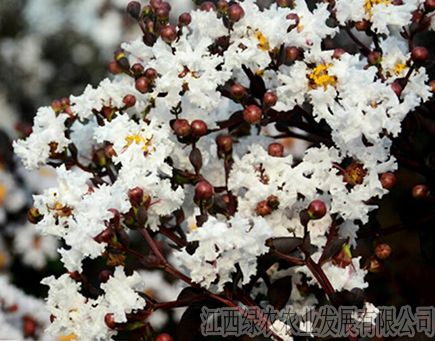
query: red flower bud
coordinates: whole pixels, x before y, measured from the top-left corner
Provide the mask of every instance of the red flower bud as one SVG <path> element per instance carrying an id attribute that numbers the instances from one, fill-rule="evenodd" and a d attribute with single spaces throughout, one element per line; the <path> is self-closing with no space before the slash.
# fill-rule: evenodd
<path id="1" fill-rule="evenodd" d="M 208 128 L 206 124 L 203 120 L 195 120 L 191 123 L 191 127 L 192 135 L 196 137 L 200 137 L 208 133 Z"/>
<path id="2" fill-rule="evenodd" d="M 378 244 L 375 248 L 375 251 L 376 257 L 382 260 L 386 259 L 387 258 L 391 255 L 392 250 L 391 246 L 385 243 L 380 243 L 382 244 Z"/>
<path id="3" fill-rule="evenodd" d="M 270 156 L 277 157 L 282 157 L 284 153 L 284 146 L 280 143 L 271 143 L 268 147 L 268 153 Z"/>
<path id="4" fill-rule="evenodd" d="M 122 69 L 118 64 L 116 61 L 111 61 L 108 66 L 109 72 L 115 75 L 118 74 L 122 73 L 123 70 Z"/>
<path id="5" fill-rule="evenodd" d="M 177 136 L 181 137 L 185 137 L 191 134 L 191 127 L 186 119 L 178 119 L 174 121 L 172 128 Z"/>
<path id="6" fill-rule="evenodd" d="M 224 153 L 230 153 L 233 147 L 233 140 L 231 136 L 229 135 L 222 134 L 218 136 L 217 135 L 216 141 L 218 148 L 219 152 Z"/>
<path id="7" fill-rule="evenodd" d="M 153 81 L 157 78 L 158 74 L 156 70 L 153 68 L 147 68 L 144 74 L 147 79 L 152 82 Z"/>
<path id="8" fill-rule="evenodd" d="M 206 1 L 202 3 L 199 8 L 200 8 L 201 11 L 214 11 L 216 8 L 213 2 L 209 1 Z"/>
<path id="9" fill-rule="evenodd" d="M 245 13 L 242 7 L 238 4 L 234 4 L 230 6 L 228 10 L 228 16 L 231 21 L 236 22 L 237 22 L 244 17 Z"/>
<path id="10" fill-rule="evenodd" d="M 191 22 L 192 18 L 190 14 L 186 12 L 184 13 L 182 13 L 179 17 L 179 26 L 188 26 Z"/>
<path id="11" fill-rule="evenodd" d="M 162 333 L 157 336 L 156 341 L 173 341 L 172 335 L 171 337 L 170 335 L 166 333 Z"/>
<path id="12" fill-rule="evenodd" d="M 31 317 L 26 315 L 26 316 L 23 317 L 23 333 L 26 338 L 28 337 L 31 338 L 35 337 L 36 335 L 37 330 L 38 326 L 37 322 Z"/>
<path id="13" fill-rule="evenodd" d="M 396 177 L 393 173 L 389 172 L 385 172 L 387 173 L 382 174 L 380 179 L 382 186 L 386 189 L 390 190 L 395 186 L 397 182 L 397 178 Z"/>
<path id="14" fill-rule="evenodd" d="M 327 208 L 325 204 L 322 200 L 315 200 L 311 202 L 308 208 L 308 213 L 311 219 L 320 219 L 325 216 L 327 212 Z"/>
<path id="15" fill-rule="evenodd" d="M 228 9 L 229 5 L 228 1 L 224 0 L 219 0 L 217 3 L 217 9 L 221 12 L 225 13 Z"/>
<path id="16" fill-rule="evenodd" d="M 251 124 L 255 124 L 260 122 L 262 117 L 262 112 L 261 108 L 256 105 L 250 105 L 246 107 L 243 112 L 243 117 L 245 121 Z"/>
<path id="17" fill-rule="evenodd" d="M 285 58 L 286 62 L 293 62 L 299 59 L 301 55 L 299 48 L 292 46 L 288 46 L 290 47 L 286 47 L 285 52 Z"/>
<path id="18" fill-rule="evenodd" d="M 127 10 L 126 8 L 127 13 L 129 13 L 131 17 L 137 20 L 139 19 L 140 15 L 141 8 L 141 4 L 137 1 L 130 1 L 127 6 Z"/>
<path id="19" fill-rule="evenodd" d="M 132 206 L 134 207 L 138 207 L 143 203 L 144 197 L 144 193 L 142 189 L 138 187 L 136 187 L 134 188 L 129 190 L 128 193 L 129 200 Z"/>
<path id="20" fill-rule="evenodd" d="M 136 97 L 133 95 L 127 95 L 123 98 L 123 102 L 126 107 L 129 108 L 133 107 L 136 103 Z"/>
<path id="21" fill-rule="evenodd" d="M 214 192 L 213 186 L 208 182 L 204 180 L 202 180 L 197 183 L 195 187 L 195 200 L 207 200 L 211 198 L 213 196 Z"/>
<path id="22" fill-rule="evenodd" d="M 171 25 L 169 25 L 162 27 L 160 30 L 160 35 L 163 40 L 167 43 L 171 43 L 176 40 L 177 36 L 177 31 L 175 26 Z"/>
<path id="23" fill-rule="evenodd" d="M 237 83 L 233 85 L 232 84 L 230 91 L 232 96 L 236 99 L 240 99 L 244 97 L 247 93 L 247 91 L 245 87 L 238 83 Z"/>
<path id="24" fill-rule="evenodd" d="M 411 55 L 411 57 L 414 62 L 419 63 L 423 63 L 428 59 L 429 55 L 427 48 L 423 47 L 416 47 L 412 50 Z"/>
<path id="25" fill-rule="evenodd" d="M 269 91 L 265 93 L 263 97 L 263 103 L 268 107 L 272 107 L 277 103 L 278 99 L 277 95 L 273 92 L 271 91 Z"/>
<path id="26" fill-rule="evenodd" d="M 107 314 L 106 314 L 104 319 L 107 326 L 111 329 L 115 329 L 116 325 L 115 318 L 114 320 L 114 315 L 111 313 Z"/>
<path id="27" fill-rule="evenodd" d="M 426 0 L 424 5 L 426 10 L 428 11 L 432 11 L 435 10 L 435 0 Z"/>
<path id="28" fill-rule="evenodd" d="M 415 186 L 414 186 L 412 190 L 412 196 L 416 199 L 423 199 L 428 197 L 429 195 L 429 190 L 427 186 L 422 184 L 420 184 Z"/>
<path id="29" fill-rule="evenodd" d="M 272 207 L 270 207 L 267 201 L 268 200 L 261 200 L 257 205 L 255 210 L 256 214 L 263 217 L 268 215 L 272 213 Z"/>
<path id="30" fill-rule="evenodd" d="M 141 75 L 144 71 L 144 66 L 140 63 L 135 63 L 131 68 L 132 71 L 134 75 L 138 76 Z"/>

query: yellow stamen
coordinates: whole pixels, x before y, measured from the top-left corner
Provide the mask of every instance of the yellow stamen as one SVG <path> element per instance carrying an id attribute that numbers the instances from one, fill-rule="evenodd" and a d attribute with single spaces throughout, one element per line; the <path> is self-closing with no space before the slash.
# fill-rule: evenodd
<path id="1" fill-rule="evenodd" d="M 328 69 L 333 65 L 331 64 L 318 64 L 312 71 L 308 76 L 308 77 L 310 81 L 310 86 L 315 89 L 321 86 L 326 90 L 326 89 L 329 85 L 334 86 L 335 86 L 337 82 L 337 78 L 328 74 Z"/>
<path id="2" fill-rule="evenodd" d="M 400 75 L 406 67 L 406 64 L 402 63 L 396 63 L 394 67 L 394 74 L 396 75 Z"/>
<path id="3" fill-rule="evenodd" d="M 2 206 L 5 200 L 7 194 L 7 190 L 5 186 L 1 184 L 0 185 L 0 206 Z"/>
<path id="4" fill-rule="evenodd" d="M 77 336 L 73 333 L 70 334 L 57 337 L 59 341 L 70 341 L 77 340 Z"/>
<path id="5" fill-rule="evenodd" d="M 125 138 L 126 142 L 126 146 L 124 147 L 125 149 L 132 145 L 134 143 L 140 145 L 142 145 L 142 149 L 147 156 L 150 152 L 150 150 L 152 138 L 146 139 L 148 138 L 145 138 L 139 134 L 132 134 L 134 135 L 130 135 Z"/>
<path id="6" fill-rule="evenodd" d="M 392 4 L 392 0 L 365 0 L 364 8 L 366 13 L 371 16 L 372 14 L 373 6 L 383 4 L 387 6 Z"/>
<path id="7" fill-rule="evenodd" d="M 259 42 L 258 47 L 258 48 L 263 51 L 269 51 L 270 47 L 269 43 L 267 39 L 260 31 L 256 31 L 255 34 L 256 37 Z"/>

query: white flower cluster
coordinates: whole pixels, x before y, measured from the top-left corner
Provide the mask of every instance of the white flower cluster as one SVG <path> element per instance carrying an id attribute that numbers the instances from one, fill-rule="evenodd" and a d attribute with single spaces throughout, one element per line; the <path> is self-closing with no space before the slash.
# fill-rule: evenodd
<path id="1" fill-rule="evenodd" d="M 295 0 L 292 7 L 271 6 L 261 11 L 252 0 L 234 4 L 242 15 L 232 22 L 217 11 L 191 11 L 189 25 L 181 25 L 175 35 L 161 33 L 153 44 L 144 44 L 142 37 L 123 45 L 118 61 L 124 71 L 112 79 L 105 79 L 97 88 L 87 87 L 82 96 L 71 96 L 67 110 L 47 107 L 38 111 L 33 132 L 28 138 L 15 143 L 15 151 L 27 167 L 35 168 L 48 163 L 57 167 L 58 185 L 35 197 L 35 207 L 40 213 L 39 230 L 62 239 L 66 245 L 60 252 L 67 271 L 83 271 L 83 260 L 107 255 L 109 248 L 119 244 L 119 230 L 139 229 L 148 228 L 147 233 L 157 233 L 173 224 L 184 230 L 176 242 L 186 234 L 185 241 L 170 257 L 196 284 L 218 292 L 239 273 L 242 285 L 249 283 L 255 274 L 258 257 L 267 253 L 270 238 L 306 237 L 300 216 L 313 200 L 320 199 L 329 210 L 322 220 L 311 220 L 307 225 L 315 251 L 311 258 L 317 262 L 321 257 L 331 225 L 338 221 L 338 234 L 355 246 L 358 225 L 368 223 L 368 215 L 375 207 L 369 200 L 387 193 L 380 180 L 381 175 L 396 169 L 396 162 L 390 151 L 392 139 L 400 133 L 402 119 L 431 95 L 426 69 L 420 64 L 413 64 L 407 40 L 398 33 L 400 28 L 410 24 L 413 13 L 422 1 L 404 1 L 399 6 L 388 0 L 336 0 L 333 10 L 339 25 L 331 25 L 331 5 L 321 2 L 311 11 L 304 0 Z M 135 293 L 142 281 L 135 275 L 127 277 L 119 266 L 113 278 L 101 286 L 105 294 L 96 299 L 87 299 L 80 291 L 80 286 L 67 276 L 46 279 L 44 283 L 50 286 L 49 306 L 56 319 L 50 329 L 55 335 L 72 333 L 82 339 L 106 339 L 115 334 L 104 323 L 104 315 L 113 314 L 116 322 L 127 322 L 125 314 L 145 307 L 145 301 Z M 380 62 L 374 63 L 364 55 L 323 49 L 324 40 L 335 36 L 348 21 L 368 20 L 378 40 L 366 49 L 381 49 Z M 290 133 L 294 121 L 303 138 L 309 139 L 318 132 L 322 139 L 306 150 L 301 160 L 270 152 L 274 123 L 288 124 Z M 367 287 L 358 259 L 351 257 L 344 266 L 328 260 L 320 265 L 336 291 Z M 319 284 L 305 265 L 292 269 L 295 278 L 304 273 L 315 283 Z M 227 148 L 218 143 L 226 127 L 233 145 Z M 276 101 L 268 107 L 263 97 L 266 92 L 276 94 Z M 242 86 L 245 93 L 239 96 L 232 90 L 234 84 Z M 208 127 L 194 132 L 194 120 Z M 290 46 L 297 55 L 283 57 Z M 207 195 L 201 192 L 200 187 L 212 186 Z M 219 212 L 217 202 L 228 207 Z M 260 117 L 250 118 L 259 109 Z M 176 126 L 187 123 L 184 130 Z M 100 238 L 107 232 L 111 238 Z M 399 80 L 403 87 L 396 91 Z"/>

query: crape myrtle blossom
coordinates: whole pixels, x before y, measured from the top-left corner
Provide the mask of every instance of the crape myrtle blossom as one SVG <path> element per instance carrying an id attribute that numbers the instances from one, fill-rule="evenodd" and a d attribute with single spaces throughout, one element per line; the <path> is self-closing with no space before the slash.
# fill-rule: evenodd
<path id="1" fill-rule="evenodd" d="M 48 304 L 55 318 L 48 332 L 52 335 L 69 335 L 78 339 L 107 339 L 127 330 L 153 336 L 152 328 L 165 323 L 152 318 L 154 312 L 210 301 L 242 310 L 267 296 L 273 302 L 275 284 L 284 282 L 294 290 L 283 293 L 282 301 L 294 306 L 302 314 L 322 301 L 317 291 L 304 296 L 300 288 L 318 286 L 334 304 L 338 294 L 367 288 L 365 277 L 370 268 L 355 251 L 358 230 L 368 223 L 381 198 L 394 186 L 397 161 L 392 152 L 393 139 L 400 135 L 402 122 L 408 114 L 431 98 L 432 89 L 426 69 L 427 49 L 413 46 L 413 35 L 399 34 L 399 28 L 416 24 L 412 11 L 427 15 L 420 2 L 360 1 L 349 7 L 343 1 L 317 3 L 312 9 L 303 0 L 282 1 L 260 10 L 254 1 L 205 3 L 197 9 L 179 16 L 178 24 L 169 22 L 169 4 L 158 0 L 146 5 L 130 1 L 126 10 L 139 24 L 142 35 L 116 49 L 110 70 L 115 75 L 85 89 L 83 93 L 39 110 L 29 138 L 15 142 L 15 151 L 28 169 L 48 164 L 56 169 L 58 184 L 35 196 L 32 218 L 41 233 L 57 237 L 62 242 L 59 251 L 68 274 L 43 280 L 50 288 Z M 147 271 L 158 268 L 186 285 L 178 297 L 153 295 L 147 288 Z M 342 31 L 350 33 L 360 51 L 325 48 Z M 294 156 L 283 146 L 287 137 L 308 141 L 306 151 Z M 364 30 L 373 41 L 366 46 L 348 30 L 358 21 L 366 20 Z M 265 315 L 258 318 L 275 339 L 283 339 Z M 91 267 L 99 268 L 98 280 L 88 280 L 96 277 Z M 66 291 L 74 298 L 66 301 L 61 292 Z M 150 284 L 157 280 L 149 273 Z M 388 18 L 381 23 L 380 14 Z"/>

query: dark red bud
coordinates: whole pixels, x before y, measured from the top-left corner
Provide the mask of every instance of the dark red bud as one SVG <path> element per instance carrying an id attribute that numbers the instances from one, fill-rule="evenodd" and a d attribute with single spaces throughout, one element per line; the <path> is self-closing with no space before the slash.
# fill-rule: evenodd
<path id="1" fill-rule="evenodd" d="M 154 9 L 156 9 L 162 6 L 163 1 L 161 0 L 151 0 L 150 2 L 150 6 Z"/>
<path id="2" fill-rule="evenodd" d="M 292 46 L 288 46 L 290 47 L 286 47 L 285 52 L 285 56 L 286 62 L 293 62 L 299 59 L 301 55 L 299 48 Z"/>
<path id="3" fill-rule="evenodd" d="M 311 202 L 308 208 L 308 213 L 311 219 L 320 219 L 325 216 L 327 212 L 327 208 L 325 204 L 322 200 L 315 200 Z"/>
<path id="4" fill-rule="evenodd" d="M 127 6 L 127 10 L 126 8 L 127 13 L 129 13 L 131 17 L 137 20 L 139 19 L 141 10 L 141 4 L 137 1 L 130 1 Z"/>
<path id="5" fill-rule="evenodd" d="M 109 70 L 109 72 L 115 75 L 118 74 L 122 73 L 123 70 L 122 69 L 116 61 L 111 61 L 108 66 Z"/>
<path id="6" fill-rule="evenodd" d="M 216 141 L 218 148 L 219 152 L 224 153 L 230 153 L 233 147 L 233 139 L 230 135 L 222 134 L 218 136 L 217 135 Z"/>
<path id="7" fill-rule="evenodd" d="M 160 30 L 160 35 L 163 40 L 167 43 L 171 43 L 176 40 L 177 36 L 177 31 L 175 26 L 171 25 L 169 25 L 162 27 Z"/>
<path id="8" fill-rule="evenodd" d="M 338 48 L 334 49 L 334 52 L 332 56 L 333 58 L 337 59 L 341 58 L 342 55 L 346 53 L 347 52 L 343 49 L 341 48 Z"/>
<path id="9" fill-rule="evenodd" d="M 429 83 L 429 85 L 431 89 L 432 92 L 435 92 L 435 80 L 431 80 Z"/>
<path id="10" fill-rule="evenodd" d="M 190 14 L 186 12 L 184 13 L 182 13 L 179 17 L 179 26 L 188 26 L 191 22 L 192 18 Z"/>
<path id="11" fill-rule="evenodd" d="M 277 103 L 278 99 L 277 95 L 273 92 L 271 91 L 269 91 L 265 93 L 263 97 L 263 103 L 264 103 L 266 107 L 272 107 Z"/>
<path id="12" fill-rule="evenodd" d="M 192 135 L 196 137 L 200 137 L 208 133 L 208 128 L 205 122 L 201 120 L 193 120 L 191 124 L 191 129 Z"/>
<path id="13" fill-rule="evenodd" d="M 53 100 L 51 104 L 51 108 L 52 108 L 54 112 L 58 113 L 62 111 L 62 104 L 60 100 Z"/>
<path id="14" fill-rule="evenodd" d="M 271 143 L 268 147 L 268 153 L 270 156 L 277 157 L 282 157 L 284 153 L 284 146 L 280 143 Z"/>
<path id="15" fill-rule="evenodd" d="M 209 1 L 206 1 L 202 3 L 199 8 L 202 11 L 214 11 L 216 8 L 213 2 Z"/>
<path id="16" fill-rule="evenodd" d="M 184 119 L 179 119 L 175 120 L 172 127 L 176 135 L 180 137 L 185 137 L 191 134 L 191 127 L 188 121 Z"/>
<path id="17" fill-rule="evenodd" d="M 113 276 L 112 271 L 108 270 L 102 270 L 99 274 L 99 279 L 101 283 L 105 283 Z"/>
<path id="18" fill-rule="evenodd" d="M 208 182 L 204 180 L 203 180 L 199 182 L 198 182 L 195 187 L 195 199 L 198 200 L 208 200 L 213 196 L 214 192 L 213 186 Z"/>
<path id="19" fill-rule="evenodd" d="M 162 333 L 157 336 L 156 341 L 173 341 L 173 340 L 172 336 L 166 333 Z"/>
<path id="20" fill-rule="evenodd" d="M 126 107 L 126 108 L 130 108 L 134 106 L 136 103 L 136 97 L 133 95 L 127 95 L 123 98 L 123 102 Z"/>
<path id="21" fill-rule="evenodd" d="M 240 99 L 244 97 L 247 93 L 247 91 L 245 87 L 238 83 L 232 85 L 230 90 L 232 95 L 235 99 Z"/>
<path id="22" fill-rule="evenodd" d="M 395 187 L 396 183 L 397 183 L 397 179 L 394 173 L 390 172 L 385 172 L 387 173 L 382 174 L 380 180 L 383 187 L 384 188 L 390 190 Z"/>
<path id="23" fill-rule="evenodd" d="M 36 321 L 31 317 L 26 315 L 26 316 L 23 317 L 23 324 L 22 329 L 23 327 L 23 333 L 26 338 L 32 338 L 36 336 L 37 328 L 38 330 L 38 325 Z"/>
<path id="24" fill-rule="evenodd" d="M 146 77 L 142 76 L 143 77 L 138 78 L 135 83 L 135 86 L 138 91 L 142 93 L 147 93 L 149 89 L 149 81 Z"/>
<path id="25" fill-rule="evenodd" d="M 271 208 L 266 200 L 261 200 L 257 205 L 255 210 L 256 214 L 263 217 L 268 215 L 272 213 L 272 208 Z"/>
<path id="26" fill-rule="evenodd" d="M 151 82 L 155 80 L 156 79 L 158 75 L 157 71 L 153 68 L 147 68 L 144 73 L 145 77 L 151 81 Z"/>
<path id="27" fill-rule="evenodd" d="M 398 83 L 400 82 L 394 81 L 391 85 L 392 90 L 395 92 L 398 97 L 400 97 L 402 92 L 402 86 Z"/>
<path id="28" fill-rule="evenodd" d="M 228 1 L 224 0 L 219 0 L 217 3 L 217 8 L 220 12 L 224 13 L 227 12 L 228 8 L 229 8 L 229 4 Z"/>
<path id="29" fill-rule="evenodd" d="M 107 314 L 106 314 L 104 319 L 107 326 L 111 329 L 115 329 L 116 325 L 115 318 L 114 320 L 114 315 L 111 313 Z"/>
<path id="30" fill-rule="evenodd" d="M 139 207 L 143 202 L 144 198 L 144 194 L 143 190 L 139 187 L 135 187 L 135 188 L 129 190 L 128 193 L 129 200 L 132 206 L 135 207 Z"/>
<path id="31" fill-rule="evenodd" d="M 414 62 L 419 63 L 424 63 L 428 59 L 429 55 L 427 48 L 423 47 L 416 47 L 412 50 L 411 55 L 411 57 Z"/>
<path id="32" fill-rule="evenodd" d="M 413 187 L 412 192 L 412 196 L 416 199 L 423 199 L 428 197 L 429 195 L 429 190 L 427 186 L 422 184 L 421 184 Z"/>
<path id="33" fill-rule="evenodd" d="M 435 9 L 435 0 L 426 0 L 424 5 L 426 10 L 429 11 L 434 11 Z"/>
<path id="34" fill-rule="evenodd" d="M 230 6 L 228 10 L 228 17 L 231 21 L 236 22 L 237 22 L 240 20 L 244 17 L 245 13 L 242 7 L 238 4 L 234 4 Z"/>
<path id="35" fill-rule="evenodd" d="M 376 257 L 382 260 L 386 259 L 387 258 L 391 255 L 392 250 L 391 246 L 385 243 L 380 243 L 382 244 L 378 244 L 375 248 L 375 253 Z"/>
<path id="36" fill-rule="evenodd" d="M 134 75 L 138 76 L 143 74 L 144 70 L 144 66 L 140 63 L 135 63 L 131 68 L 132 71 Z"/>
<path id="37" fill-rule="evenodd" d="M 246 107 L 243 112 L 243 117 L 245 121 L 251 124 L 256 124 L 260 122 L 262 117 L 262 112 L 261 108 L 256 105 L 250 105 Z"/>

